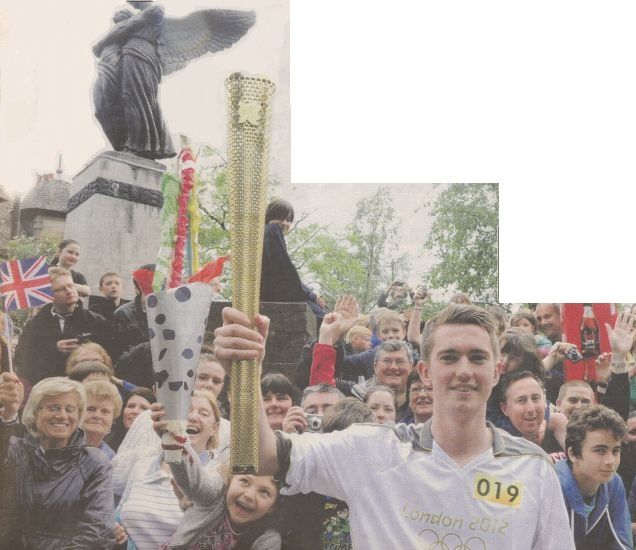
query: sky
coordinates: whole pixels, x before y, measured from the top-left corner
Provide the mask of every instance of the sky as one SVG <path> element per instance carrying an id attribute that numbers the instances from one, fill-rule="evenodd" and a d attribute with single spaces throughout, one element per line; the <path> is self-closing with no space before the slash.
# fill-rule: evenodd
<path id="1" fill-rule="evenodd" d="M 33 184 L 36 172 L 53 172 L 57 166 L 59 152 L 63 155 L 62 165 L 65 176 L 69 179 L 99 152 L 110 148 L 93 113 L 91 92 L 96 73 L 96 64 L 91 48 L 109 29 L 113 12 L 125 5 L 121 2 L 106 0 L 88 3 L 84 0 L 62 0 L 58 2 L 39 1 L 31 4 L 36 10 L 24 10 L 25 4 L 0 1 L 0 148 L 7 159 L 0 181 L 6 190 L 22 192 Z M 225 148 L 225 112 L 224 79 L 234 70 L 266 76 L 278 84 L 274 105 L 272 157 L 271 167 L 281 180 L 289 180 L 289 116 L 288 5 L 285 0 L 261 0 L 257 3 L 240 0 L 224 0 L 223 7 L 243 9 L 256 5 L 257 22 L 243 39 L 228 50 L 193 61 L 183 69 L 164 78 L 160 86 L 160 105 L 171 134 L 185 133 L 194 141 Z M 181 17 L 205 6 L 194 0 L 166 0 L 162 2 L 167 16 Z"/>
<path id="2" fill-rule="evenodd" d="M 417 184 L 435 182 L 498 182 L 500 186 L 500 300 L 507 302 L 633 302 L 633 225 L 636 135 L 636 75 L 634 67 L 636 5 L 622 0 L 603 5 L 569 0 L 522 4 L 500 0 L 441 2 L 398 0 L 291 0 L 291 175 L 288 179 L 298 186 L 319 183 Z M 55 166 L 57 150 L 64 150 L 65 169 L 71 174 L 105 145 L 99 129 L 91 121 L 89 89 L 95 72 L 89 46 L 108 28 L 109 15 L 118 4 L 105 0 L 89 3 L 72 0 L 20 3 L 1 0 L 0 149 L 4 158 L 2 184 L 11 191 L 31 183 L 34 169 L 49 170 Z M 218 101 L 208 86 L 199 91 L 196 78 L 208 79 L 221 60 L 198 60 L 163 84 L 162 104 L 172 131 L 188 128 L 196 140 L 210 141 L 213 116 L 203 110 Z M 168 14 L 185 13 L 204 2 L 165 0 Z M 237 56 L 246 50 L 264 48 L 246 41 L 227 53 Z M 265 16 L 262 25 L 281 39 L 280 26 Z M 194 93 L 180 106 L 179 92 Z M 274 2 L 258 1 L 259 11 Z M 44 112 L 47 126 L 37 126 Z M 249 3 L 224 1 L 225 6 Z"/>

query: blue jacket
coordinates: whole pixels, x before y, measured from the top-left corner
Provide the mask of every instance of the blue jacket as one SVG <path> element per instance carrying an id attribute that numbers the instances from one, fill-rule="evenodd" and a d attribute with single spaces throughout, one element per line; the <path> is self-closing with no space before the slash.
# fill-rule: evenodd
<path id="1" fill-rule="evenodd" d="M 629 516 L 626 496 L 621 478 L 615 474 L 607 484 L 601 484 L 596 494 L 595 506 L 588 517 L 584 504 L 583 498 L 573 474 L 569 460 L 562 460 L 556 463 L 556 469 L 565 500 L 571 530 L 572 530 L 577 550 L 633 550 L 630 514 Z"/>

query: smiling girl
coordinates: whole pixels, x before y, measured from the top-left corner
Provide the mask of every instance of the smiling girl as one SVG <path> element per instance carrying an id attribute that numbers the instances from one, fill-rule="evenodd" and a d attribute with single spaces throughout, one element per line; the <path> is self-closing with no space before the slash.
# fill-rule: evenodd
<path id="1" fill-rule="evenodd" d="M 183 511 L 172 487 L 172 476 L 169 466 L 163 459 L 163 453 L 159 449 L 159 453 L 140 459 L 131 472 L 126 489 L 116 512 L 128 536 L 128 550 L 137 549 L 155 550 L 171 537 L 179 525 L 183 515 Z M 216 448 L 220 414 L 214 395 L 210 392 L 196 389 L 193 393 L 186 422 L 186 430 L 189 441 L 188 447 L 199 465 L 203 463 L 202 472 L 216 470 L 222 457 L 227 456 L 227 452 L 213 455 L 208 449 Z"/>
<path id="2" fill-rule="evenodd" d="M 75 284 L 80 297 L 87 297 L 90 293 L 90 288 L 84 275 L 81 273 L 72 269 L 78 263 L 80 256 L 80 245 L 76 240 L 70 239 L 65 239 L 60 242 L 58 246 L 58 252 L 51 262 L 50 266 L 58 266 L 70 271 L 72 279 Z"/>
<path id="3" fill-rule="evenodd" d="M 202 467 L 199 457 L 190 443 L 185 442 L 180 463 L 170 463 L 169 467 L 179 488 L 193 505 L 186 509 L 178 528 L 168 544 L 163 548 L 186 548 L 194 550 L 222 549 L 278 550 L 281 546 L 281 538 L 278 532 L 271 528 L 271 514 L 278 499 L 279 487 L 271 476 L 230 475 L 225 465 L 215 472 Z M 166 412 L 158 402 L 151 407 L 155 431 L 159 434 L 166 428 L 166 422 L 162 420 Z"/>

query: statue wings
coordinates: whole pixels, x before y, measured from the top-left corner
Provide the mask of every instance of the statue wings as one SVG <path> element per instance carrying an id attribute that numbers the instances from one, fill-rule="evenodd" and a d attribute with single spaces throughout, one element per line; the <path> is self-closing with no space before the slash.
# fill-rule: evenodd
<path id="1" fill-rule="evenodd" d="M 206 9 L 193 12 L 187 16 L 180 18 L 165 18 L 162 39 L 159 43 L 159 53 L 163 75 L 169 74 L 183 68 L 188 62 L 209 52 L 213 53 L 230 47 L 244 36 L 253 25 L 255 21 L 255 13 L 251 11 L 244 11 L 213 9 Z"/>

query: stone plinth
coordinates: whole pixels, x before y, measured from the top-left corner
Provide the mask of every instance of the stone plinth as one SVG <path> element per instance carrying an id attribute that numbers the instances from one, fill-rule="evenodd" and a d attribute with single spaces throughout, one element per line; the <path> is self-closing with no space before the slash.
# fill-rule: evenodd
<path id="1" fill-rule="evenodd" d="M 115 181 L 123 182 L 155 191 L 161 191 L 161 183 L 166 167 L 161 163 L 139 157 L 131 153 L 108 151 L 97 155 L 79 172 L 73 178 L 70 195 L 73 196 L 89 183 L 100 177 Z"/>
<path id="2" fill-rule="evenodd" d="M 142 264 L 155 263 L 160 239 L 160 217 L 162 201 L 161 184 L 165 166 L 157 162 L 140 158 L 128 153 L 106 152 L 96 156 L 73 179 L 66 220 L 65 237 L 77 240 L 81 246 L 81 256 L 78 270 L 85 275 L 94 294 L 98 294 L 99 277 L 106 271 L 117 271 L 122 275 L 125 297 L 132 298 L 134 294 L 131 272 Z"/>
<path id="3" fill-rule="evenodd" d="M 260 313 L 270 318 L 270 326 L 263 368 L 263 373 L 274 372 L 281 372 L 293 380 L 297 364 L 298 365 L 303 347 L 306 342 L 317 337 L 317 325 L 315 316 L 306 303 L 261 303 Z M 214 302 L 211 307 L 207 330 L 213 331 L 222 324 L 222 308 L 232 305 L 228 302 Z"/>

